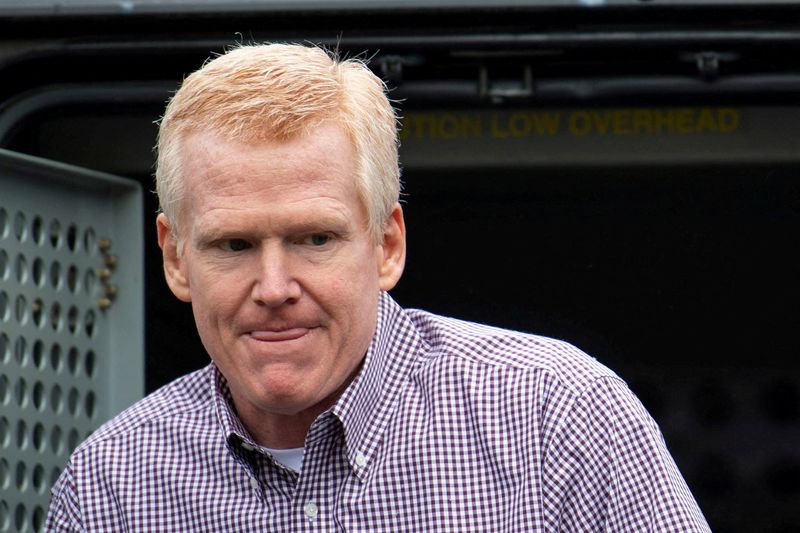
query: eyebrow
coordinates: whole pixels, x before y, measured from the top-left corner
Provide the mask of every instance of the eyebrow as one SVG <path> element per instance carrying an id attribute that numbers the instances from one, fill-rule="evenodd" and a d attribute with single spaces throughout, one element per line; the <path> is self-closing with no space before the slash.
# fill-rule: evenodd
<path id="1" fill-rule="evenodd" d="M 348 216 L 337 210 L 331 209 L 322 215 L 316 214 L 280 225 L 283 234 L 288 236 L 320 232 L 331 232 L 345 236 L 351 234 L 354 228 Z M 248 222 L 243 225 L 223 221 L 220 225 L 213 221 L 209 223 L 199 222 L 194 232 L 192 242 L 201 245 L 211 243 L 220 239 L 252 236 L 253 234 L 260 233 L 261 226 Z"/>

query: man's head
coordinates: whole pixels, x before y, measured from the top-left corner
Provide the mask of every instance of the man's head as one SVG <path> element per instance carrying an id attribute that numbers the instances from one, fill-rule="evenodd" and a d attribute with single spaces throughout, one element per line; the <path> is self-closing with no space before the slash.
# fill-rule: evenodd
<path id="1" fill-rule="evenodd" d="M 354 59 L 340 60 L 318 47 L 282 44 L 239 47 L 211 61 L 185 79 L 180 89 L 170 101 L 160 125 L 156 177 L 157 190 L 161 206 L 175 232 L 180 233 L 182 200 L 185 194 L 181 154 L 182 144 L 189 132 L 213 132 L 222 139 L 252 144 L 268 140 L 282 141 L 310 132 L 323 121 L 332 120 L 342 127 L 352 142 L 356 157 L 356 187 L 368 213 L 370 230 L 377 239 L 380 235 L 381 226 L 398 200 L 400 187 L 397 148 L 396 116 L 384 92 L 384 84 L 361 62 Z"/>
<path id="2" fill-rule="evenodd" d="M 337 63 L 320 49 L 270 44 L 264 47 L 240 48 L 211 62 L 188 78 L 171 102 L 161 126 L 158 183 L 163 211 L 156 220 L 167 282 L 176 297 L 191 304 L 202 342 L 228 382 L 239 416 L 259 442 L 277 447 L 299 445 L 312 419 L 337 399 L 359 368 L 375 330 L 379 291 L 392 289 L 402 273 L 405 255 L 405 229 L 399 204 L 394 115 L 379 80 L 360 63 Z"/>

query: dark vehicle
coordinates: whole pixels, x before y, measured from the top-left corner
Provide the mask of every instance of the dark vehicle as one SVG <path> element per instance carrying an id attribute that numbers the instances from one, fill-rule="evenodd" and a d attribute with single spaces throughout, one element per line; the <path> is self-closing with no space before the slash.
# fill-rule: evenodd
<path id="1" fill-rule="evenodd" d="M 46 513 L 48 490 L 72 448 L 92 430 L 139 397 L 208 361 L 198 339 L 173 332 L 194 331 L 190 309 L 174 300 L 164 284 L 153 219 L 157 207 L 152 188 L 156 120 L 178 82 L 210 56 L 238 43 L 270 41 L 313 42 L 362 58 L 388 83 L 402 116 L 402 156 L 410 262 L 394 295 L 403 305 L 569 340 L 620 373 L 662 426 L 668 444 L 715 532 L 800 532 L 800 258 L 800 4 L 787 2 L 663 1 L 261 1 L 32 0 L 0 3 L 0 488 L 0 531 L 39 531 Z"/>

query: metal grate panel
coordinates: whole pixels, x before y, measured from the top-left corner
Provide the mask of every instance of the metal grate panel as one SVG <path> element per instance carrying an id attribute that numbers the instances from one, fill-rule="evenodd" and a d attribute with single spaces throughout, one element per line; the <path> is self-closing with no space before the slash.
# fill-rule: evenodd
<path id="1" fill-rule="evenodd" d="M 41 531 L 49 500 L 49 490 L 73 449 L 98 426 L 142 396 L 144 387 L 142 192 L 136 182 L 0 150 L 0 531 Z"/>

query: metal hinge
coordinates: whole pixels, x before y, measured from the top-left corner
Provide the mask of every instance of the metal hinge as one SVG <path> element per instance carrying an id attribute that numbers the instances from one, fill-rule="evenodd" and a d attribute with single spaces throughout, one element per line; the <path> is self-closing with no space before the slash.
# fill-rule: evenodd
<path id="1" fill-rule="evenodd" d="M 524 98 L 531 97 L 534 92 L 534 87 L 532 69 L 530 65 L 525 65 L 522 70 L 520 79 L 514 80 L 491 80 L 486 66 L 481 66 L 479 72 L 479 96 L 482 98 L 487 98 L 495 102 L 500 102 L 507 98 Z"/>

